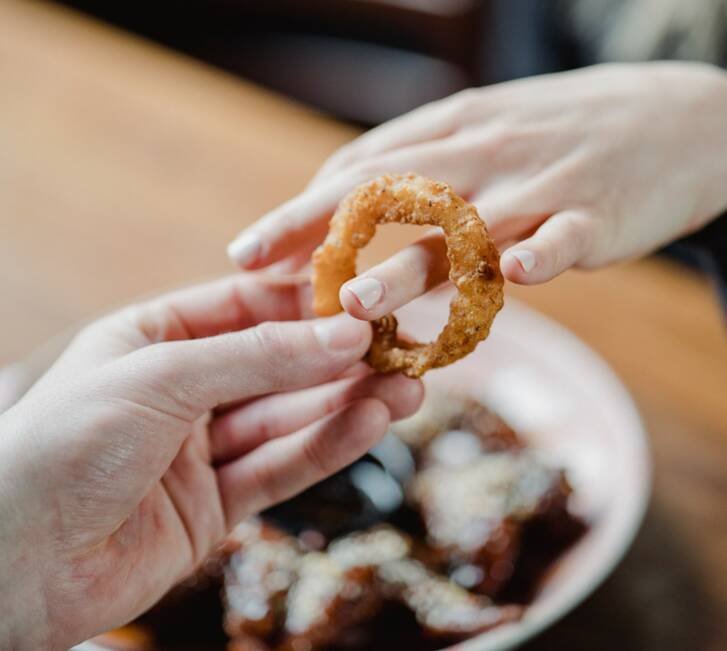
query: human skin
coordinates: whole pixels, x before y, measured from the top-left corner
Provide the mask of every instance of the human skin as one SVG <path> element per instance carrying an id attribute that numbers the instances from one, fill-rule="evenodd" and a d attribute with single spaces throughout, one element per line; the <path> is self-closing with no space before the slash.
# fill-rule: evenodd
<path id="1" fill-rule="evenodd" d="M 450 183 L 455 191 L 474 203 L 503 253 L 500 264 L 505 278 L 518 284 L 544 283 L 569 268 L 593 268 L 643 255 L 708 223 L 727 208 L 727 74 L 715 67 L 693 63 L 652 63 L 600 66 L 469 90 L 423 107 L 372 130 L 338 151 L 326 162 L 306 190 L 250 226 L 229 247 L 229 255 L 243 268 L 257 269 L 273 265 L 295 267 L 305 262 L 326 233 L 328 219 L 340 199 L 355 186 L 382 173 L 413 172 Z M 345 311 L 360 319 L 375 319 L 399 307 L 447 278 L 448 266 L 441 234 L 433 233 L 342 286 L 340 296 Z"/>
<path id="2" fill-rule="evenodd" d="M 360 360 L 370 344 L 370 326 L 346 315 L 310 320 L 311 291 L 307 280 L 241 274 L 206 285 L 187 289 L 117 312 L 83 329 L 57 361 L 0 419 L 0 649 L 61 650 L 104 630 L 121 625 L 151 606 L 174 584 L 189 574 L 238 521 L 306 488 L 361 456 L 383 436 L 391 420 L 413 413 L 422 399 L 421 383 L 399 376 L 376 376 Z"/>

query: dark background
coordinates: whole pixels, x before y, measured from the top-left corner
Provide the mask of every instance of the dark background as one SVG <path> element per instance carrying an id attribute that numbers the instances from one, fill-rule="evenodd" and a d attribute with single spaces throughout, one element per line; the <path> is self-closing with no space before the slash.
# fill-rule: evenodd
<path id="1" fill-rule="evenodd" d="M 117 1 L 65 0 L 67 4 L 295 98 L 342 119 L 369 127 L 462 88 L 579 65 L 582 57 L 554 19 L 553 3 L 534 0 L 194 0 L 175 4 L 171 11 L 166 3 L 145 3 Z"/>

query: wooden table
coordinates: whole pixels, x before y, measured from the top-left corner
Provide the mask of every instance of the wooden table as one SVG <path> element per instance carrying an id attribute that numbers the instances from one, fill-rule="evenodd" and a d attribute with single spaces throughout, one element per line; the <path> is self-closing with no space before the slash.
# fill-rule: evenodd
<path id="1" fill-rule="evenodd" d="M 229 270 L 224 244 L 242 227 L 299 190 L 328 154 L 357 132 L 198 63 L 51 6 L 13 0 L 0 0 L 0 323 L 0 364 L 17 360 L 56 332 L 139 295 Z M 546 286 L 535 288 L 510 287 L 508 293 L 555 317 L 600 352 L 612 365 L 633 392 L 652 436 L 656 467 L 655 494 L 646 523 L 627 559 L 594 597 L 526 649 L 726 649 L 727 643 L 727 339 L 718 304 L 704 280 L 664 262 L 652 260 L 588 274 L 570 273 Z M 398 231 L 372 249 L 377 257 L 403 244 Z"/>

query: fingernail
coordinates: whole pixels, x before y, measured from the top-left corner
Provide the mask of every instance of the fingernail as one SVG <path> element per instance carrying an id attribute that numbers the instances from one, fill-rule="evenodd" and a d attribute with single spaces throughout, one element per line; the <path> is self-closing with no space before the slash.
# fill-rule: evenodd
<path id="1" fill-rule="evenodd" d="M 230 258 L 240 266 L 245 266 L 251 264 L 259 257 L 262 247 L 262 242 L 259 236 L 253 233 L 245 233 L 230 243 L 227 248 L 227 253 Z"/>
<path id="2" fill-rule="evenodd" d="M 365 310 L 369 310 L 374 306 L 382 299 L 384 292 L 384 288 L 381 282 L 373 278 L 368 278 L 364 277 L 355 279 L 346 285 L 346 290 L 350 292 L 359 303 Z"/>
<path id="3" fill-rule="evenodd" d="M 511 255 L 517 259 L 525 273 L 529 273 L 535 266 L 536 261 L 535 257 L 533 253 L 527 250 L 518 250 L 516 251 L 510 251 Z"/>
<path id="4" fill-rule="evenodd" d="M 351 348 L 358 345 L 361 341 L 364 335 L 363 322 L 355 320 L 347 315 L 343 314 L 334 317 L 323 319 L 314 324 L 314 331 L 317 338 L 325 348 L 336 350 L 342 350 Z"/>

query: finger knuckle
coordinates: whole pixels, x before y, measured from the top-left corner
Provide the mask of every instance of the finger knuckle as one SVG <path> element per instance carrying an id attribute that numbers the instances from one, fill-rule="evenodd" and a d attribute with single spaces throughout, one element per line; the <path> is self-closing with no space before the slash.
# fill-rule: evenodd
<path id="1" fill-rule="evenodd" d="M 145 324 L 144 312 L 145 312 L 141 305 L 135 304 L 124 307 L 117 314 L 119 320 L 131 326 L 142 329 Z"/>
<path id="2" fill-rule="evenodd" d="M 263 322 L 252 329 L 256 342 L 265 357 L 277 359 L 288 358 L 292 357 L 292 347 L 290 337 L 286 337 L 282 332 L 279 324 L 275 322 Z"/>
<path id="3" fill-rule="evenodd" d="M 284 430 L 280 422 L 278 414 L 272 414 L 260 423 L 257 429 L 257 436 L 260 441 L 265 442 L 269 442 L 278 437 Z"/>
<path id="4" fill-rule="evenodd" d="M 146 336 L 146 333 L 144 328 L 143 311 L 140 305 L 130 305 L 116 312 L 104 316 L 84 326 L 77 334 L 77 339 L 89 339 L 103 337 L 122 331 L 129 332 L 140 332 Z"/>
<path id="5" fill-rule="evenodd" d="M 356 392 L 359 388 L 356 383 L 351 383 L 342 393 L 329 395 L 324 398 L 322 404 L 323 412 L 327 414 L 333 413 L 345 403 L 351 400 L 356 394 Z"/>
<path id="6" fill-rule="evenodd" d="M 573 257 L 577 259 L 584 256 L 589 250 L 591 246 L 593 238 L 593 230 L 591 222 L 587 216 L 579 212 L 572 212 L 565 215 L 565 224 L 567 236 L 570 243 L 570 248 L 573 253 Z"/>
<path id="7" fill-rule="evenodd" d="M 284 484 L 281 482 L 280 475 L 269 463 L 260 462 L 254 465 L 250 470 L 253 490 L 257 495 L 254 501 L 258 503 L 262 502 L 264 507 L 281 502 L 288 497 Z"/>
<path id="8" fill-rule="evenodd" d="M 151 371 L 150 375 L 158 385 L 165 387 L 174 387 L 180 379 L 181 373 L 181 367 L 179 356 L 173 354 L 172 350 L 173 346 L 158 347 L 154 346 L 139 352 L 142 358 L 145 366 Z"/>
<path id="9" fill-rule="evenodd" d="M 551 275 L 563 270 L 566 265 L 563 247 L 559 242 L 552 240 L 548 240 L 546 243 L 546 249 L 551 253 L 546 259 L 546 268 Z"/>
<path id="10" fill-rule="evenodd" d="M 333 473 L 338 468 L 337 457 L 333 448 L 326 436 L 312 436 L 302 445 L 302 451 L 308 465 L 318 477 L 324 477 Z"/>
<path id="11" fill-rule="evenodd" d="M 373 157 L 357 163 L 352 167 L 352 181 L 356 185 L 367 181 L 380 173 L 387 168 L 386 161 L 381 159 L 378 157 Z M 398 171 L 393 169 L 389 171 Z"/>
<path id="12" fill-rule="evenodd" d="M 505 118 L 495 121 L 482 131 L 481 135 L 472 142 L 486 157 L 507 161 L 512 157 L 516 155 L 530 134 L 522 127 Z"/>
<path id="13" fill-rule="evenodd" d="M 83 326 L 71 339 L 69 347 L 73 347 L 93 341 L 106 332 L 109 326 L 106 318 L 105 318 Z"/>
<path id="14" fill-rule="evenodd" d="M 358 140 L 340 147 L 339 150 L 329 157 L 324 164 L 324 166 L 329 172 L 333 172 L 346 165 L 351 163 L 356 157 L 358 149 Z"/>
<path id="15" fill-rule="evenodd" d="M 251 279 L 251 274 L 242 274 L 229 284 L 228 295 L 225 305 L 229 311 L 229 314 L 234 316 L 233 323 L 233 329 L 241 329 L 250 319 L 251 315 L 247 297 L 251 289 L 254 289 L 254 285 L 255 281 Z"/>
<path id="16" fill-rule="evenodd" d="M 129 376 L 133 377 L 138 374 L 144 381 L 140 383 L 148 387 L 148 394 L 144 401 L 158 411 L 185 421 L 191 421 L 200 416 L 209 406 L 204 402 L 197 379 L 192 379 L 185 373 L 183 359 L 186 352 L 175 343 L 164 343 L 139 350 L 136 355 L 139 367 L 129 369 Z"/>
<path id="17" fill-rule="evenodd" d="M 449 108 L 454 122 L 460 124 L 468 121 L 476 110 L 482 101 L 482 92 L 480 88 L 471 87 L 462 90 L 452 95 L 449 101 Z"/>
<path id="18" fill-rule="evenodd" d="M 273 322 L 264 322 L 250 329 L 250 336 L 254 339 L 254 344 L 262 354 L 262 363 L 264 371 L 274 384 L 280 384 L 283 380 L 286 373 L 291 365 L 296 363 L 296 346 L 294 338 L 285 334 L 280 324 Z"/>

